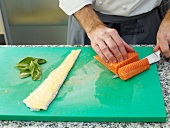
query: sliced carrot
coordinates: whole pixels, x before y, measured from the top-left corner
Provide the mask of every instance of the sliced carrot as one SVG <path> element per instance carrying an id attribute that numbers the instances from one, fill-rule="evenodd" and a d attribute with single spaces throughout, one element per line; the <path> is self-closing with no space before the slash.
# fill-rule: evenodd
<path id="1" fill-rule="evenodd" d="M 118 69 L 118 74 L 121 79 L 126 80 L 144 71 L 150 68 L 150 66 L 149 62 L 147 58 L 144 58 L 144 59 L 131 63 Z"/>
<path id="2" fill-rule="evenodd" d="M 115 63 L 111 62 L 109 62 L 107 63 L 102 60 L 98 55 L 97 55 L 93 57 L 105 66 L 111 71 L 115 74 L 118 74 L 118 69 L 128 64 L 136 61 L 139 60 L 138 55 L 138 53 L 136 52 L 129 52 L 128 55 L 128 59 L 124 60 L 125 61 Z"/>

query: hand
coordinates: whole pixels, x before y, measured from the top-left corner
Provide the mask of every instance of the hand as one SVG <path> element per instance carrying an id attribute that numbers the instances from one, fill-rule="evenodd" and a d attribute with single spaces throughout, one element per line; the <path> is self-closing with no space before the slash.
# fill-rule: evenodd
<path id="1" fill-rule="evenodd" d="M 170 44 L 170 9 L 169 11 L 169 15 L 168 12 L 165 18 L 162 22 L 159 28 L 157 35 L 157 44 L 155 48 L 154 47 L 154 51 L 156 51 L 160 49 L 162 53 L 163 53 L 166 58 L 170 58 L 170 46 L 169 48 Z"/>
<path id="2" fill-rule="evenodd" d="M 98 26 L 88 33 L 87 34 L 91 41 L 91 45 L 94 50 L 99 56 L 102 59 L 106 62 L 110 61 L 111 62 L 120 62 L 126 59 L 127 59 L 127 52 L 133 52 L 134 50 L 134 49 L 124 42 L 122 38 L 119 36 L 118 32 L 114 29 L 109 28 L 103 25 L 99 25 L 101 26 Z"/>
<path id="3" fill-rule="evenodd" d="M 166 26 L 166 24 L 160 26 L 160 27 L 157 34 L 157 44 L 155 48 L 154 47 L 154 51 L 156 51 L 160 49 L 162 53 L 163 53 L 166 58 L 170 58 L 170 47 L 169 49 L 170 41 L 170 23 L 168 26 L 168 22 Z"/>
<path id="4" fill-rule="evenodd" d="M 126 44 L 123 40 L 119 35 L 115 29 L 111 29 L 105 26 L 104 24 L 96 14 L 93 9 L 91 5 L 87 5 L 85 6 L 73 14 L 79 23 L 83 28 L 87 34 L 91 42 L 91 45 L 94 50 L 100 57 L 102 59 L 106 62 L 110 61 L 111 62 L 118 62 L 122 61 L 127 58 L 127 52 L 135 51 L 133 49 L 133 48 Z"/>

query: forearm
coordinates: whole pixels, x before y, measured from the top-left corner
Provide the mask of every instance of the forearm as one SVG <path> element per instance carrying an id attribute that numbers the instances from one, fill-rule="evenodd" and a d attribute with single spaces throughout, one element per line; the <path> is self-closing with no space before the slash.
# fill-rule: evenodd
<path id="1" fill-rule="evenodd" d="M 75 13 L 74 12 L 74 16 L 82 27 L 83 27 L 83 28 L 86 32 L 88 36 L 90 32 L 96 28 L 100 26 L 105 26 L 103 22 L 101 21 L 92 8 L 91 5 L 86 5 L 86 6 Z"/>

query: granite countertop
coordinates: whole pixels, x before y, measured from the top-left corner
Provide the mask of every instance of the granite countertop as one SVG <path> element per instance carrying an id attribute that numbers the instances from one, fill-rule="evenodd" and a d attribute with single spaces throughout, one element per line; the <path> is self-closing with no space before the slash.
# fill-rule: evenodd
<path id="1" fill-rule="evenodd" d="M 33 121 L 0 121 L 0 128 L 23 128 L 21 127 L 33 128 L 37 127 L 44 128 L 95 128 L 118 128 L 170 128 L 170 60 L 166 60 L 163 58 L 157 63 L 160 79 L 160 81 L 163 93 L 164 101 L 166 109 L 167 115 L 167 119 L 166 123 L 121 123 L 105 122 L 99 123 L 101 122 L 51 122 Z"/>

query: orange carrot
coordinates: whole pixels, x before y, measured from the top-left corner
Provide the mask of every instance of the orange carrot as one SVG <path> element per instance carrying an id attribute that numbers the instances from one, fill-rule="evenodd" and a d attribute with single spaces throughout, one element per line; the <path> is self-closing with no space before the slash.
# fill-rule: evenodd
<path id="1" fill-rule="evenodd" d="M 150 68 L 150 66 L 149 62 L 147 58 L 144 58 L 144 59 L 137 61 L 122 67 L 118 69 L 118 74 L 121 79 L 126 80 L 144 71 Z"/>
<path id="2" fill-rule="evenodd" d="M 136 61 L 139 60 L 138 55 L 138 53 L 136 52 L 129 52 L 128 55 L 128 59 L 124 60 L 125 61 L 115 63 L 111 62 L 109 62 L 107 63 L 102 60 L 98 55 L 97 55 L 93 57 L 105 66 L 111 71 L 115 74 L 118 74 L 118 69 L 128 64 Z"/>

